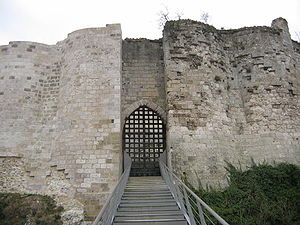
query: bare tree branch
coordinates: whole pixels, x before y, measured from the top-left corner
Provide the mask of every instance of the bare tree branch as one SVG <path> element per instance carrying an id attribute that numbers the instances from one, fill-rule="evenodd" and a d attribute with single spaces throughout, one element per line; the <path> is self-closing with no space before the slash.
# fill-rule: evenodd
<path id="1" fill-rule="evenodd" d="M 160 29 L 164 27 L 166 22 L 172 19 L 174 19 L 174 16 L 171 18 L 169 10 L 167 6 L 163 5 L 163 9 L 160 10 L 158 14 L 158 21 L 159 27 Z M 205 22 L 203 23 L 208 23 L 208 22 L 211 18 L 211 16 L 206 12 L 202 11 L 200 15 L 200 21 Z M 181 20 L 184 14 L 183 11 L 178 10 L 178 11 L 175 12 L 175 19 L 180 20 Z"/>
<path id="2" fill-rule="evenodd" d="M 203 12 L 202 11 L 200 20 L 205 23 L 207 23 L 210 17 L 210 16 L 207 12 Z"/>
<path id="3" fill-rule="evenodd" d="M 163 28 L 166 22 L 169 21 L 169 11 L 167 7 L 165 6 L 164 5 L 164 9 L 159 12 L 159 27 L 162 28 Z"/>
<path id="4" fill-rule="evenodd" d="M 181 20 L 184 14 L 182 11 L 177 11 L 176 14 L 176 18 L 179 20 Z"/>

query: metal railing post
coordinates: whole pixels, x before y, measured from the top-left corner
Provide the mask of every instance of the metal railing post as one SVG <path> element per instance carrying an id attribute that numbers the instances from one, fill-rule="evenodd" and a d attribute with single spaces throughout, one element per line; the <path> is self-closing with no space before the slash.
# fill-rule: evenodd
<path id="1" fill-rule="evenodd" d="M 195 218 L 194 220 L 194 215 L 191 207 L 188 195 L 186 189 L 183 189 L 185 199 L 186 205 L 188 212 L 188 213 L 190 220 L 191 225 L 196 225 Z"/>
<path id="2" fill-rule="evenodd" d="M 205 220 L 204 215 L 202 208 L 202 207 L 199 201 L 197 201 L 197 204 L 199 216 L 201 224 L 202 225 L 207 225 Z"/>
<path id="3" fill-rule="evenodd" d="M 181 209 L 185 215 L 186 216 L 188 216 L 188 213 L 184 203 L 184 197 L 180 189 L 179 184 L 178 186 L 176 179 L 174 183 L 175 183 L 176 192 L 178 196 L 179 203 L 181 207 Z M 189 218 L 188 219 L 189 221 Z"/>

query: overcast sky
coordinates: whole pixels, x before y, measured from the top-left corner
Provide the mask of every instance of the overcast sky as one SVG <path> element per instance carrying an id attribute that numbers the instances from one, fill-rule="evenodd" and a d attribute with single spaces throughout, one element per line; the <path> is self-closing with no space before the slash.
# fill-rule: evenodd
<path id="1" fill-rule="evenodd" d="M 241 0 L 172 0 L 0 0 L 0 45 L 6 45 L 10 41 L 34 41 L 49 44 L 53 44 L 66 38 L 67 34 L 75 30 L 90 27 L 101 27 L 113 23 L 121 23 L 122 28 L 123 38 L 136 38 L 143 37 L 151 39 L 161 38 L 162 32 L 158 24 L 159 16 L 159 12 L 167 7 L 170 14 L 170 18 L 176 18 L 177 13 L 183 14 L 182 18 L 188 18 L 200 21 L 202 12 L 207 12 L 210 16 L 209 23 L 219 29 L 223 27 L 226 29 L 248 26 L 270 26 L 273 19 L 280 17 L 287 19 L 293 39 L 297 39 L 295 32 L 300 33 L 300 0 L 249 0 L 245 1 Z"/>

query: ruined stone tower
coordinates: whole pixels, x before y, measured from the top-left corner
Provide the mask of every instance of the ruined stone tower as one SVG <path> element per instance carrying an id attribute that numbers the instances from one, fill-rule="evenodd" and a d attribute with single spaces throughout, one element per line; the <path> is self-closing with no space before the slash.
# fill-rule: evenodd
<path id="1" fill-rule="evenodd" d="M 57 201 L 66 207 L 79 209 L 83 206 L 87 216 L 96 216 L 123 170 L 123 150 L 127 151 L 135 162 L 135 166 L 144 170 L 150 176 L 162 151 L 167 151 L 168 164 L 177 174 L 185 174 L 195 186 L 200 178 L 202 185 L 226 185 L 226 175 L 224 167 L 226 161 L 246 167 L 252 160 L 256 161 L 300 163 L 300 44 L 291 40 L 286 20 L 280 18 L 274 20 L 271 27 L 253 27 L 234 30 L 218 30 L 206 24 L 189 20 L 170 21 L 166 24 L 162 40 L 122 39 L 120 25 L 115 24 L 100 28 L 92 28 L 75 31 L 55 46 L 29 42 L 12 42 L 0 48 L 0 162 L 0 191 L 48 194 L 56 196 Z"/>

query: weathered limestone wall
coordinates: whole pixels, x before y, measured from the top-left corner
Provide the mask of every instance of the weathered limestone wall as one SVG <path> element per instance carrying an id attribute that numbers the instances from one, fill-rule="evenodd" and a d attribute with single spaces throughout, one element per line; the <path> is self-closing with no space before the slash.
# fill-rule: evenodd
<path id="1" fill-rule="evenodd" d="M 227 75 L 230 71 L 229 58 L 223 52 L 223 42 L 219 35 L 213 27 L 196 22 L 190 21 L 167 22 L 164 33 L 165 74 L 166 78 L 167 105 L 168 111 L 168 138 L 167 142 L 170 164 L 178 174 L 186 173 L 193 181 L 197 181 L 196 177 L 199 176 L 205 183 L 213 176 L 212 184 L 223 180 L 224 174 L 221 173 L 224 163 L 224 159 L 231 159 L 234 155 L 234 151 L 233 134 L 236 128 L 234 119 L 228 116 L 229 110 L 228 82 Z"/>
<path id="2" fill-rule="evenodd" d="M 81 200 L 85 205 L 88 216 L 96 216 L 99 212 L 100 206 L 104 204 L 107 197 L 119 177 L 120 171 L 121 144 L 120 125 L 120 112 L 121 102 L 120 89 L 121 85 L 120 81 L 121 73 L 121 46 L 122 42 L 120 25 L 109 25 L 104 28 L 95 28 L 79 30 L 69 34 L 68 38 L 58 44 L 62 52 L 62 71 L 60 87 L 56 129 L 57 135 L 51 161 L 51 165 L 64 172 L 71 181 L 73 190 L 73 197 Z"/>
<path id="3" fill-rule="evenodd" d="M 297 79 L 299 75 L 299 64 L 296 60 L 296 55 L 300 56 L 294 51 L 290 37 L 285 37 L 285 32 L 267 27 L 263 28 L 250 28 L 232 32 L 226 31 L 223 36 L 226 40 L 227 50 L 233 70 L 232 71 L 237 78 L 244 106 L 245 116 L 245 121 L 243 129 L 243 133 L 253 133 L 261 131 L 277 131 L 293 133 L 299 129 L 299 110 L 297 107 L 299 91 L 299 82 Z"/>
<path id="4" fill-rule="evenodd" d="M 122 47 L 122 118 L 123 118 L 139 107 L 139 102 L 144 101 L 149 104 L 149 107 L 157 111 L 158 106 L 163 112 L 165 109 L 165 96 L 164 71 L 162 41 L 160 40 L 134 39 L 124 39 Z"/>
<path id="5" fill-rule="evenodd" d="M 274 21 L 271 27 L 257 27 L 234 30 L 217 30 L 213 27 L 202 23 L 188 20 L 171 21 L 166 24 L 163 40 L 129 39 L 122 41 L 120 24 L 108 25 L 104 28 L 83 29 L 69 34 L 68 38 L 52 46 L 29 42 L 13 42 L 0 48 L 0 191 L 36 193 L 54 195 L 67 210 L 63 218 L 80 221 L 83 215 L 83 207 L 88 217 L 96 216 L 122 171 L 121 125 L 126 117 L 143 103 L 158 112 L 167 124 L 167 147 L 169 164 L 180 175 L 185 173 L 195 185 L 199 176 L 203 185 L 225 185 L 225 161 L 246 167 L 252 158 L 256 161 L 284 161 L 300 164 L 300 43 L 291 41 L 286 21 L 280 18 Z"/>
<path id="6" fill-rule="evenodd" d="M 42 142 L 41 135 L 45 123 L 55 115 L 58 90 L 59 73 L 56 70 L 59 58 L 58 50 L 53 46 L 29 42 L 12 42 L 6 46 L 1 46 L 0 57 L 0 83 L 1 89 L 0 102 L 1 106 L 0 123 L 0 156 L 3 160 L 1 169 L 5 168 L 3 172 L 3 186 L 7 187 L 7 191 L 13 191 L 40 193 L 45 193 L 41 185 L 46 183 L 45 179 L 41 180 L 39 176 L 35 176 L 41 173 L 46 177 L 47 172 L 43 170 L 52 155 L 46 147 L 48 142 Z M 15 173 L 24 175 L 22 176 L 9 176 Z M 5 174 L 6 174 L 13 179 L 5 179 Z"/>
<path id="7" fill-rule="evenodd" d="M 67 39 L 53 46 L 27 42 L 13 42 L 6 46 L 1 46 L 0 57 L 0 95 L 1 113 L 0 142 L 0 157 L 2 164 L 0 172 L 4 176 L 0 179 L 1 191 L 12 191 L 45 194 L 56 196 L 59 203 L 65 207 L 71 209 L 70 214 L 83 214 L 81 204 L 71 199 L 76 199 L 83 203 L 87 217 L 96 216 L 119 176 L 121 172 L 121 137 L 120 133 L 121 81 L 121 48 L 122 42 L 120 25 L 116 24 L 101 28 L 83 29 L 70 34 Z M 74 213 L 74 207 L 79 210 Z"/>
<path id="8" fill-rule="evenodd" d="M 0 171 L 0 178 L 1 176 L 0 183 L 0 192 L 20 192 L 25 189 L 26 178 L 24 169 L 24 164 L 23 160 L 19 157 L 1 157 L 0 160 L 0 166 L 1 164 Z"/>
<path id="9" fill-rule="evenodd" d="M 168 140 L 169 162 L 173 169 L 180 174 L 185 173 L 196 185 L 198 176 L 203 184 L 217 185 L 226 183 L 224 166 L 226 161 L 236 164 L 241 163 L 243 167 L 248 166 L 252 158 L 256 161 L 285 161 L 300 164 L 299 141 L 299 81 L 299 52 L 295 51 L 288 33 L 287 25 L 280 19 L 274 23 L 273 28 L 265 27 L 244 28 L 230 31 L 219 31 L 212 27 L 195 21 L 185 20 L 168 22 L 165 28 L 163 43 L 164 47 L 166 86 L 168 115 Z M 283 31 L 274 27 L 279 22 L 286 25 Z"/>
<path id="10" fill-rule="evenodd" d="M 70 219 L 70 213 L 73 221 L 78 221 L 82 220 L 83 214 L 83 205 L 67 197 L 71 186 L 69 180 L 63 172 L 50 167 L 51 153 L 51 147 L 54 140 L 54 136 L 53 121 L 56 115 L 58 98 L 60 74 L 60 52 L 57 46 L 52 46 L 30 42 L 11 42 L 9 45 L 0 47 L 0 112 L 0 124 L 0 192 L 7 192 L 30 193 L 45 194 L 55 196 L 56 200 L 66 208 L 63 216 L 67 224 Z"/>
<path id="11" fill-rule="evenodd" d="M 237 31 L 225 31 L 223 36 L 226 41 L 227 50 L 233 69 L 233 73 L 237 78 L 239 86 L 245 120 L 240 122 L 240 135 L 236 137 L 236 148 L 242 155 L 241 160 L 244 164 L 249 162 L 251 156 L 258 161 L 285 161 L 298 164 L 300 163 L 300 154 L 299 150 L 300 146 L 299 138 L 300 132 L 300 97 L 299 99 L 300 84 L 299 80 L 300 74 L 299 54 L 293 47 L 288 28 L 287 23 L 284 19 L 280 18 L 273 21 L 272 27 L 263 27 L 243 29 Z"/>
<path id="12" fill-rule="evenodd" d="M 49 102 L 49 106 L 46 101 L 51 95 L 48 87 L 44 87 L 44 83 L 48 83 L 51 77 L 56 77 L 54 70 L 57 57 L 57 52 L 55 47 L 31 42 L 11 42 L 9 45 L 0 47 L 0 102 L 1 106 L 0 123 L 0 146 L 1 156 L 22 156 L 30 153 L 25 151 L 26 146 L 30 145 L 33 139 L 33 135 L 45 120 L 56 111 Z"/>

